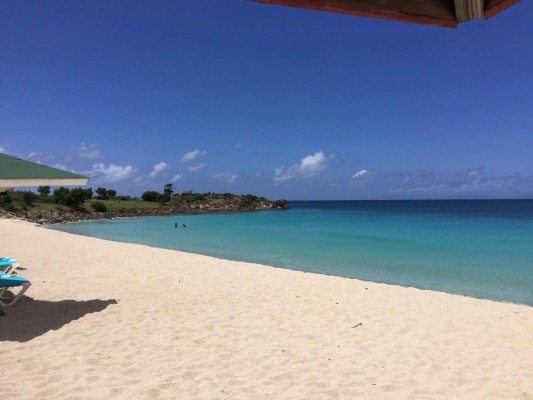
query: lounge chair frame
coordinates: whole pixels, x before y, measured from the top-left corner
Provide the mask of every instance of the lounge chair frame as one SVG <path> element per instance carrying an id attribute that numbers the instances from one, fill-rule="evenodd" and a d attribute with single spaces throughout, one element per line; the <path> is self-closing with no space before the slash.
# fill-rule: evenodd
<path id="1" fill-rule="evenodd" d="M 17 303 L 20 298 L 21 298 L 31 285 L 31 282 L 27 281 L 23 282 L 18 281 L 14 281 L 13 285 L 0 288 L 0 307 L 8 307 L 12 306 Z M 20 287 L 20 291 L 11 299 L 9 301 L 5 301 L 3 298 L 4 295 L 9 288 L 13 288 L 15 287 Z M 2 279 L 3 283 L 10 280 L 9 276 L 4 273 L 0 273 L 0 279 Z"/>

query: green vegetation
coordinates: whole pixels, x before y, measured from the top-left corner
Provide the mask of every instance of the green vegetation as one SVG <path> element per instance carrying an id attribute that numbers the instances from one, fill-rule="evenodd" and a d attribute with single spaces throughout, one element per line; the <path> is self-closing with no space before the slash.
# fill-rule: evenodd
<path id="1" fill-rule="evenodd" d="M 156 191 L 147 191 L 142 194 L 142 200 L 149 202 L 158 202 L 162 204 L 168 203 L 171 199 L 174 193 L 173 186 L 170 182 L 164 186 L 164 190 L 162 194 Z"/>
<path id="2" fill-rule="evenodd" d="M 84 204 L 85 209 L 86 208 L 90 207 L 94 209 L 93 204 L 98 203 L 103 204 L 107 209 L 107 211 L 112 211 L 120 209 L 126 209 L 130 210 L 137 209 L 156 209 L 160 208 L 160 205 L 156 203 L 144 201 L 140 199 L 121 200 L 117 198 L 112 200 L 90 200 Z"/>
<path id="3" fill-rule="evenodd" d="M 107 208 L 105 204 L 100 201 L 95 201 L 97 202 L 92 202 L 91 205 L 92 209 L 96 212 L 107 212 Z"/>
<path id="4" fill-rule="evenodd" d="M 9 212 L 27 211 L 38 212 L 66 211 L 71 210 L 82 212 L 103 212 L 120 210 L 149 209 L 157 209 L 161 206 L 157 203 L 146 202 L 139 199 L 128 196 L 117 196 L 116 190 L 110 190 L 100 187 L 96 189 L 97 196 L 93 199 L 93 188 L 86 189 L 80 188 L 69 189 L 64 187 L 57 188 L 51 193 L 50 186 L 40 186 L 37 190 L 39 195 L 29 191 L 12 191 L 0 192 L 0 209 Z"/>
<path id="5" fill-rule="evenodd" d="M 142 194 L 142 198 L 133 198 L 129 196 L 117 195 L 117 191 L 101 187 L 96 188 L 94 192 L 92 188 L 75 188 L 71 189 L 63 187 L 56 188 L 52 193 L 49 186 L 42 186 L 37 189 L 38 194 L 31 191 L 14 191 L 0 192 L 0 213 L 8 212 L 39 223 L 53 223 L 114 217 L 160 215 L 169 215 L 173 213 L 191 214 L 221 212 L 235 212 L 268 209 L 288 208 L 286 202 L 280 201 L 272 203 L 265 198 L 250 194 L 244 195 L 237 195 L 230 193 L 219 194 L 210 192 L 206 193 L 196 193 L 190 190 L 179 193 L 175 193 L 171 183 L 164 185 L 163 192 L 153 191 L 147 191 Z"/>
<path id="6" fill-rule="evenodd" d="M 157 192 L 155 191 L 147 191 L 142 194 L 142 199 L 147 202 L 157 202 L 159 199 L 161 195 Z"/>
<path id="7" fill-rule="evenodd" d="M 95 191 L 97 195 L 96 198 L 100 200 L 104 200 L 115 199 L 117 194 L 118 193 L 114 190 L 109 190 L 102 187 L 98 187 Z"/>

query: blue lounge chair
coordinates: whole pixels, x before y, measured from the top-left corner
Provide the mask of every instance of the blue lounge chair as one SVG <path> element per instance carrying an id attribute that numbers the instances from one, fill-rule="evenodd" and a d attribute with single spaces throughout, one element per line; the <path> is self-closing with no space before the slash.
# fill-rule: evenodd
<path id="1" fill-rule="evenodd" d="M 11 276 L 4 273 L 0 271 L 0 306 L 5 307 L 11 306 L 15 304 L 22 296 L 31 285 L 31 282 L 24 278 L 20 276 Z M 3 297 L 8 288 L 14 288 L 16 287 L 20 287 L 20 291 L 11 299 L 7 300 Z"/>
<path id="2" fill-rule="evenodd" d="M 6 257 L 1 259 L 0 260 L 0 272 L 2 272 L 8 275 L 11 275 L 19 265 L 16 260 Z"/>

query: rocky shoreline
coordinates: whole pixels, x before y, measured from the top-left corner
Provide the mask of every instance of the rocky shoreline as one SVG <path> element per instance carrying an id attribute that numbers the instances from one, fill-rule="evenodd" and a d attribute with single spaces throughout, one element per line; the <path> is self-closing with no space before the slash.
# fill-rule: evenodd
<path id="1" fill-rule="evenodd" d="M 31 210 L 23 210 L 12 212 L 0 212 L 0 217 L 4 218 L 19 219 L 23 219 L 36 224 L 59 224 L 77 222 L 92 220 L 99 220 L 132 217 L 207 214 L 245 212 L 267 210 L 284 210 L 289 208 L 287 200 L 269 201 L 265 199 L 251 200 L 240 198 L 223 200 L 217 199 L 201 200 L 185 202 L 176 202 L 170 205 L 162 205 L 158 208 L 119 208 L 102 212 L 87 211 L 86 209 L 59 209 L 51 211 Z"/>

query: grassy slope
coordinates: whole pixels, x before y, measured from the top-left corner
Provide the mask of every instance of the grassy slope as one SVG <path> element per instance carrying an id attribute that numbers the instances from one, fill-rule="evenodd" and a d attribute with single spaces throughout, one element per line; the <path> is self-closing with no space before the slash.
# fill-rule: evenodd
<path id="1" fill-rule="evenodd" d="M 80 208 L 83 208 L 92 213 L 94 209 L 90 206 L 95 202 L 99 202 L 104 203 L 109 211 L 121 209 L 156 209 L 160 208 L 159 203 L 142 201 L 143 200 L 100 200 L 92 199 L 82 204 Z M 68 210 L 69 208 L 63 205 L 52 203 L 42 203 L 36 202 L 30 206 L 26 206 L 27 210 L 34 212 L 49 212 L 57 210 Z M 22 210 L 26 207 L 22 202 L 17 201 L 13 201 L 12 204 L 18 210 Z"/>
<path id="2" fill-rule="evenodd" d="M 110 211 L 118 209 L 156 209 L 160 208 L 159 203 L 153 202 L 148 202 L 140 200 L 101 200 L 91 199 L 83 204 L 83 207 L 88 210 L 92 210 L 91 204 L 95 202 L 100 202 L 106 205 L 107 209 Z"/>

